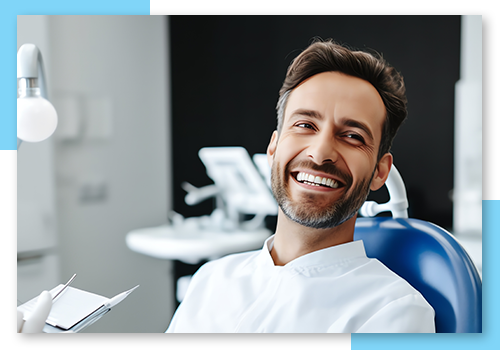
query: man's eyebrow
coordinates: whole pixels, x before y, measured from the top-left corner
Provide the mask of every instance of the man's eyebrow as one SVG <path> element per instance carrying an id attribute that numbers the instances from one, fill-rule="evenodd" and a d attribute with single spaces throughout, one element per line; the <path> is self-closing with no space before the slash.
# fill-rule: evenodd
<path id="1" fill-rule="evenodd" d="M 306 116 L 318 119 L 323 119 L 323 115 L 320 113 L 314 110 L 304 109 L 297 109 L 292 113 L 290 118 L 297 118 L 301 116 Z"/>
<path id="2" fill-rule="evenodd" d="M 364 123 L 357 120 L 346 118 L 345 118 L 341 120 L 341 123 L 346 126 L 351 127 L 357 128 L 362 130 L 372 139 L 374 139 L 374 137 L 368 126 Z"/>

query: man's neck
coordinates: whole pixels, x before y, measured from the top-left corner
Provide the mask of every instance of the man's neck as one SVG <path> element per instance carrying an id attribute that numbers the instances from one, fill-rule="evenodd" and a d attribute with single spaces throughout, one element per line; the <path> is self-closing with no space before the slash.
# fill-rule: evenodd
<path id="1" fill-rule="evenodd" d="M 271 255 L 276 266 L 282 266 L 299 257 L 322 249 L 353 241 L 354 227 L 356 216 L 334 228 L 328 229 L 316 229 L 303 226 L 291 220 L 282 213 L 280 208 L 278 216 L 277 226 Z"/>

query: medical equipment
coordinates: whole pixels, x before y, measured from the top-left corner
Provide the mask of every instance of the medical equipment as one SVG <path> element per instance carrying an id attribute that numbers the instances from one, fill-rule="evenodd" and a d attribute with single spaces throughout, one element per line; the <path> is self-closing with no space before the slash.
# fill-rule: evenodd
<path id="1" fill-rule="evenodd" d="M 252 162 L 246 150 L 242 147 L 209 147 L 200 149 L 199 156 L 206 168 L 208 176 L 214 181 L 214 185 L 197 188 L 188 183 L 184 182 L 182 186 L 188 193 L 185 198 L 187 204 L 194 205 L 212 196 L 217 196 L 215 213 L 220 212 L 225 216 L 217 219 L 222 220 L 220 228 L 232 230 L 243 228 L 249 229 L 261 227 L 264 219 L 268 215 L 277 215 L 277 205 L 266 183 Z M 240 217 L 245 214 L 255 215 L 251 222 L 242 222 Z M 257 157 L 259 170 L 263 168 L 262 159 Z"/>
<path id="2" fill-rule="evenodd" d="M 18 311 L 17 328 L 18 332 L 27 333 L 40 333 L 43 329 L 46 321 L 51 311 L 53 303 L 57 301 L 56 300 L 63 293 L 76 277 L 75 273 L 62 288 L 53 296 L 48 291 L 44 291 L 38 296 L 35 307 L 27 315 L 23 312 L 19 310 L 25 307 L 24 306 L 18 307 Z"/>
<path id="3" fill-rule="evenodd" d="M 18 329 L 25 333 L 76 333 L 81 331 L 96 322 L 122 301 L 136 289 L 140 286 L 138 285 L 129 290 L 110 298 L 69 286 L 75 275 L 65 285 L 61 284 L 50 290 L 49 292 L 45 291 L 40 295 L 19 306 L 18 310 L 24 313 L 27 317 L 24 325 L 18 325 Z M 61 301 L 56 302 L 56 298 Z"/>
<path id="4" fill-rule="evenodd" d="M 55 302 L 56 298 L 62 294 L 72 282 L 76 277 L 76 274 L 74 274 L 63 287 L 52 299 L 53 302 Z"/>
<path id="5" fill-rule="evenodd" d="M 58 122 L 56 110 L 47 99 L 43 61 L 41 53 L 35 45 L 31 44 L 24 44 L 19 49 L 17 57 L 17 76 L 19 83 L 19 96 L 17 100 L 17 123 L 18 149 L 22 141 L 31 142 L 39 142 L 44 140 L 51 136 L 55 130 Z"/>
<path id="6" fill-rule="evenodd" d="M 180 213 L 170 212 L 170 224 L 135 230 L 127 234 L 126 243 L 131 250 L 161 259 L 177 260 L 193 265 L 205 260 L 212 260 L 228 254 L 260 248 L 272 232 L 263 226 L 266 215 L 277 215 L 277 205 L 266 182 L 257 169 L 246 150 L 241 147 L 212 147 L 199 150 L 199 156 L 207 168 L 207 173 L 215 184 L 199 188 L 185 182 L 181 185 L 187 192 L 185 199 L 187 204 L 194 205 L 210 197 L 216 197 L 216 207 L 209 216 L 184 218 Z M 254 216 L 246 221 L 246 216 Z"/>
<path id="7" fill-rule="evenodd" d="M 38 333 L 42 332 L 46 320 L 51 310 L 52 304 L 52 299 L 51 294 L 47 291 L 43 291 L 38 297 L 34 310 L 30 313 L 24 318 L 22 317 L 23 313 L 18 310 L 17 329 L 19 333 Z"/>
<path id="8" fill-rule="evenodd" d="M 361 215 L 372 216 L 383 211 L 391 211 L 394 217 L 372 217 L 358 218 L 355 225 L 354 240 L 363 240 L 368 257 L 376 258 L 408 282 L 423 295 L 435 310 L 436 333 L 482 332 L 482 283 L 478 272 L 473 262 L 461 244 L 447 231 L 429 222 L 408 218 L 406 194 L 402 178 L 393 165 L 386 184 L 391 198 L 389 202 L 384 204 L 366 202 L 360 210 Z"/>
<path id="9" fill-rule="evenodd" d="M 360 209 L 359 212 L 363 217 L 373 217 L 380 213 L 387 211 L 391 211 L 393 218 L 408 218 L 407 208 L 409 206 L 407 198 L 406 191 L 401 175 L 394 165 L 393 167 L 392 165 L 389 176 L 385 184 L 387 188 L 390 198 L 389 202 L 383 204 L 379 204 L 373 201 L 366 201 Z"/>

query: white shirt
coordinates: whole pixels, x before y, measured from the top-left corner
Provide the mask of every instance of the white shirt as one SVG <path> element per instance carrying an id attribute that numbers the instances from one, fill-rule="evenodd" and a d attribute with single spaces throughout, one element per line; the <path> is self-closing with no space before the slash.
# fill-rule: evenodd
<path id="1" fill-rule="evenodd" d="M 410 333 L 435 332 L 434 321 L 434 310 L 416 290 L 376 259 L 367 258 L 362 240 L 323 249 L 300 257 L 283 266 L 275 266 L 270 253 L 274 235 L 266 241 L 262 250 L 232 255 L 208 263 L 201 267 L 193 277 L 185 297 L 175 314 L 167 332 L 200 333 L 264 332 L 269 333 L 317 333 L 330 332 L 339 333 L 406 332 Z"/>

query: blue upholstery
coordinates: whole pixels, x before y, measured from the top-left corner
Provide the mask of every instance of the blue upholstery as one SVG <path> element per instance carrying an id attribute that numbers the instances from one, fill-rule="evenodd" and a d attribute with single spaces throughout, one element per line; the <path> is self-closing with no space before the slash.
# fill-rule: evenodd
<path id="1" fill-rule="evenodd" d="M 397 274 L 406 280 L 423 295 L 426 300 L 432 305 L 436 313 L 436 332 L 443 333 L 471 333 L 482 332 L 482 283 L 475 267 L 467 253 L 452 235 L 445 230 L 433 224 L 415 219 L 383 217 L 357 219 L 354 236 L 354 240 L 363 240 L 368 257 L 376 258 Z"/>

